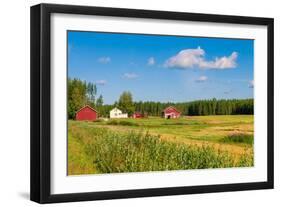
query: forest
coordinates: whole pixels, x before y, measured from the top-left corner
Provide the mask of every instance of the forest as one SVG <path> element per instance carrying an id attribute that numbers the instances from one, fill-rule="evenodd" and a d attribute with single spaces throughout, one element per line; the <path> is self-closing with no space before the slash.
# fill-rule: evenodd
<path id="1" fill-rule="evenodd" d="M 250 114 L 254 113 L 254 99 L 217 99 L 215 98 L 207 100 L 200 100 L 175 103 L 171 102 L 165 102 L 167 103 L 152 101 L 133 101 L 133 94 L 129 91 L 124 91 L 120 96 L 118 100 L 113 104 L 109 105 L 104 103 L 102 94 L 97 97 L 97 88 L 96 84 L 90 82 L 82 81 L 79 79 L 74 78 L 74 79 L 68 78 L 68 89 L 67 93 L 68 97 L 68 118 L 72 120 L 75 116 L 76 111 L 87 104 L 94 108 L 98 111 L 100 117 L 109 117 L 109 112 L 112 108 L 116 107 L 120 108 L 124 112 L 130 115 L 136 111 L 148 116 L 161 116 L 164 109 L 168 106 L 173 106 L 177 108 L 181 113 L 181 115 L 195 116 L 218 115 L 227 115 Z"/>

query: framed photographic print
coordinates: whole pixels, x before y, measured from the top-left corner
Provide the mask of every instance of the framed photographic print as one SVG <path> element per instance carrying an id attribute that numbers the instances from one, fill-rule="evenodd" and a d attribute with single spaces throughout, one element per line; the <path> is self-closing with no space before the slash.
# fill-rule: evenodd
<path id="1" fill-rule="evenodd" d="M 46 4 L 41 4 L 31 7 L 31 200 L 42 203 L 94 200 L 216 192 L 273 188 L 273 19 L 269 18 L 233 16 L 110 8 Z"/>

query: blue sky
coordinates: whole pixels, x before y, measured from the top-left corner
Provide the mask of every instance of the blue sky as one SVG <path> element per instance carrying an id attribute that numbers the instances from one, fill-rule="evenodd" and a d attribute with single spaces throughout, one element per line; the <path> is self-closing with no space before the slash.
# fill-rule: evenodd
<path id="1" fill-rule="evenodd" d="M 130 34 L 120 34 L 90 32 L 68 31 L 68 77 L 75 78 L 96 83 L 98 91 L 98 95 L 103 94 L 105 104 L 111 104 L 118 100 L 121 93 L 126 90 L 132 91 L 134 101 L 142 101 L 181 102 L 194 100 L 215 98 L 219 99 L 244 98 L 253 98 L 253 62 L 254 40 L 189 37 Z"/>

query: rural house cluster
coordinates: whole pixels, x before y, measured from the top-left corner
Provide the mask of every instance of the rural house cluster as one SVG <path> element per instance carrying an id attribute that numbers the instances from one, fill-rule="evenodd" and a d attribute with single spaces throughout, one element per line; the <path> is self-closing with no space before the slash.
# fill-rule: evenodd
<path id="1" fill-rule="evenodd" d="M 79 121 L 94 121 L 98 119 L 98 113 L 95 109 L 88 105 L 87 105 L 83 107 L 76 112 L 75 119 Z M 170 106 L 163 110 L 162 117 L 168 119 L 179 118 L 181 114 L 182 113 L 175 108 L 176 107 Z M 125 118 L 129 118 L 128 113 L 124 113 L 119 109 L 116 107 L 110 111 L 109 116 L 110 118 L 114 119 Z M 139 112 L 134 112 L 131 117 L 132 118 L 143 118 L 148 116 Z"/>

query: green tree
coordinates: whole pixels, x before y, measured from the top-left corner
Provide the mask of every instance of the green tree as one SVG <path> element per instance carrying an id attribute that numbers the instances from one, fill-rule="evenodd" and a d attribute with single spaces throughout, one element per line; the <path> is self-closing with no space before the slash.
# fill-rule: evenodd
<path id="1" fill-rule="evenodd" d="M 75 117 L 75 113 L 82 107 L 88 104 L 93 107 L 95 107 L 95 96 L 97 92 L 97 90 L 96 85 L 90 82 L 82 81 L 79 79 L 74 78 L 74 79 L 69 78 L 68 81 L 68 92 L 67 96 L 68 102 L 68 118 L 72 119 Z"/>
<path id="2" fill-rule="evenodd" d="M 87 84 L 87 99 L 88 104 L 94 107 L 95 105 L 95 96 L 97 92 L 97 90 L 96 85 L 90 82 L 88 84 L 85 83 L 86 86 Z"/>
<path id="3" fill-rule="evenodd" d="M 75 114 L 77 110 L 78 110 L 85 105 L 87 101 L 86 94 L 86 90 L 87 88 L 85 83 L 78 79 L 68 79 L 68 117 L 72 119 L 73 118 L 75 117 Z"/>
<path id="4" fill-rule="evenodd" d="M 101 107 L 103 104 L 103 97 L 104 96 L 100 95 L 97 100 L 96 102 L 96 106 L 99 107 Z"/>
<path id="5" fill-rule="evenodd" d="M 128 113 L 131 116 L 134 111 L 134 106 L 132 93 L 129 91 L 124 91 L 120 96 L 118 103 L 118 107 L 124 112 Z"/>

